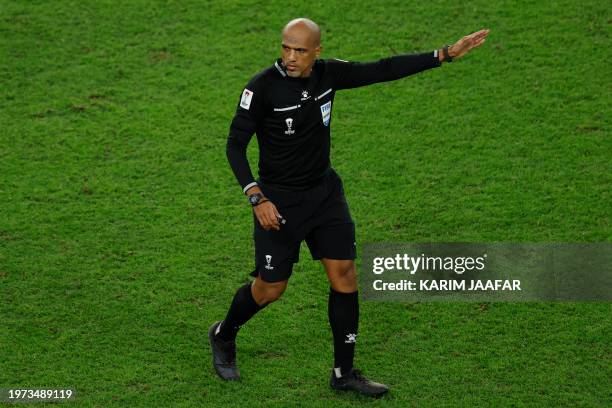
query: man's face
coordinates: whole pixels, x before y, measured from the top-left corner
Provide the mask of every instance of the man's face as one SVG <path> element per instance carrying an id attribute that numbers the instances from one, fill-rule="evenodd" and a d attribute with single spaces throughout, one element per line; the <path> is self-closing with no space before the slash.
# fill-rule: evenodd
<path id="1" fill-rule="evenodd" d="M 309 77 L 315 60 L 320 54 L 320 47 L 317 43 L 312 32 L 305 27 L 301 26 L 295 26 L 284 30 L 282 37 L 281 59 L 290 77 Z"/>

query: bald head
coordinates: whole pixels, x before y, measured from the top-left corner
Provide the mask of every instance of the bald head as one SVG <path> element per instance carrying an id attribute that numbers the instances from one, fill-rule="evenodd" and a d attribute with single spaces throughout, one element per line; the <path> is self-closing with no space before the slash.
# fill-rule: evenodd
<path id="1" fill-rule="evenodd" d="M 281 58 L 283 64 L 286 68 L 287 75 L 291 77 L 309 77 L 316 59 L 318 58 L 321 50 L 320 41 L 320 30 L 317 24 L 306 18 L 300 18 L 289 21 L 282 31 Z"/>
<path id="2" fill-rule="evenodd" d="M 321 35 L 319 26 L 312 20 L 305 18 L 296 18 L 287 23 L 282 32 L 283 37 L 288 39 L 295 40 L 300 39 L 302 40 L 307 39 L 311 46 L 315 47 L 320 45 L 320 39 Z"/>

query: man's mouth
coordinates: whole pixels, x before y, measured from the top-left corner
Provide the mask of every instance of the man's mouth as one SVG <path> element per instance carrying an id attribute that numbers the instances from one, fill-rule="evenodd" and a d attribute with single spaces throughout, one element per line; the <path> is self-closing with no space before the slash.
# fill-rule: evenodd
<path id="1" fill-rule="evenodd" d="M 286 66 L 286 67 L 288 71 L 292 71 L 292 72 L 296 70 L 297 70 L 297 66 L 289 64 L 287 65 Z"/>

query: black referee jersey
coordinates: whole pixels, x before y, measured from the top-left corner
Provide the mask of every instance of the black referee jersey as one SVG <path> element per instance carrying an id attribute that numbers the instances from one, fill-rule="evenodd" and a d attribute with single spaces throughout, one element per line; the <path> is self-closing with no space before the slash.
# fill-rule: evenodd
<path id="1" fill-rule="evenodd" d="M 242 92 L 230 129 L 227 145 L 227 156 L 234 173 L 244 191 L 256 184 L 246 156 L 247 145 L 255 132 L 259 147 L 259 179 L 262 184 L 282 190 L 305 190 L 315 185 L 324 177 L 330 166 L 330 131 L 335 91 L 398 79 L 441 65 L 435 52 L 395 56 L 368 63 L 350 62 L 335 59 L 325 60 L 316 60 L 310 76 L 306 78 L 293 78 L 288 76 L 280 59 L 253 77 Z"/>

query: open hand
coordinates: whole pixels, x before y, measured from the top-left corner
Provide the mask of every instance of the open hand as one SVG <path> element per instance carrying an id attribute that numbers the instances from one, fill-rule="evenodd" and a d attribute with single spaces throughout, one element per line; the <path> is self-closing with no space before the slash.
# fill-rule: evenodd
<path id="1" fill-rule="evenodd" d="M 483 44 L 490 31 L 489 29 L 483 29 L 463 37 L 449 48 L 449 54 L 453 59 L 461 57 L 467 53 L 472 49 L 477 47 Z"/>

